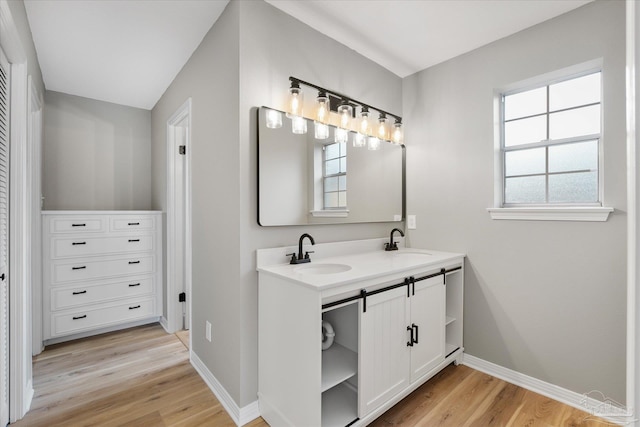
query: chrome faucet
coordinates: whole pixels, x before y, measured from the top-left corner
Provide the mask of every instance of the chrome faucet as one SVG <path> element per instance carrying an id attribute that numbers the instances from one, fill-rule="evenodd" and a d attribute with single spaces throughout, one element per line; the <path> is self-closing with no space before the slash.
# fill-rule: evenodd
<path id="1" fill-rule="evenodd" d="M 389 242 L 385 244 L 385 251 L 391 251 L 398 250 L 397 242 L 394 242 L 393 237 L 395 232 L 397 231 L 403 237 L 405 236 L 404 235 L 403 231 L 397 228 L 395 228 L 391 231 L 390 236 L 390 240 Z"/>
<path id="2" fill-rule="evenodd" d="M 307 263 L 311 261 L 309 255 L 311 253 L 315 253 L 312 251 L 306 251 L 303 257 L 303 239 L 308 238 L 313 246 L 315 243 L 314 238 L 310 235 L 304 232 L 299 239 L 298 253 L 297 258 L 295 253 L 286 254 L 287 256 L 291 256 L 290 264 L 294 264 Z"/>

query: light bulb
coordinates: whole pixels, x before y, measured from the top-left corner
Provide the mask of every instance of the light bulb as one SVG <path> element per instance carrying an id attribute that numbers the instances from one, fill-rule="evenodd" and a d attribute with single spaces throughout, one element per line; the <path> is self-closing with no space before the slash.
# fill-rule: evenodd
<path id="1" fill-rule="evenodd" d="M 289 113 L 286 115 L 291 118 L 297 116 L 302 116 L 303 106 L 303 94 L 297 81 L 292 81 L 291 86 L 289 90 L 290 95 L 289 102 Z"/>
<path id="2" fill-rule="evenodd" d="M 315 123 L 314 121 L 314 134 L 316 139 L 323 140 L 329 138 L 329 127 L 327 124 L 321 123 L 316 121 Z"/>
<path id="3" fill-rule="evenodd" d="M 366 137 L 364 134 L 360 133 L 356 133 L 354 137 L 353 144 L 354 147 L 364 147 L 366 144 Z"/>
<path id="4" fill-rule="evenodd" d="M 359 127 L 359 132 L 364 135 L 366 135 L 370 133 L 370 129 L 369 112 L 367 108 L 368 107 L 363 107 L 361 113 L 361 117 Z"/>
<path id="5" fill-rule="evenodd" d="M 376 137 L 369 137 L 368 140 L 368 150 L 379 150 L 381 145 L 380 139 L 379 139 Z"/>
<path id="6" fill-rule="evenodd" d="M 316 117 L 317 121 L 321 123 L 325 123 L 328 121 L 330 110 L 329 98 L 327 96 L 325 92 L 320 91 L 317 98 L 317 108 Z"/>
<path id="7" fill-rule="evenodd" d="M 292 133 L 297 134 L 306 134 L 307 130 L 307 123 L 305 118 L 298 116 L 293 116 L 292 118 L 291 116 L 292 124 Z"/>
<path id="8" fill-rule="evenodd" d="M 381 113 L 378 120 L 377 132 L 376 133 L 378 138 L 382 140 L 387 140 L 387 134 L 386 117 L 385 115 Z"/>
<path id="9" fill-rule="evenodd" d="M 282 114 L 278 111 L 270 109 L 266 109 L 266 124 L 267 128 L 275 129 L 283 127 L 282 126 Z"/>
<path id="10" fill-rule="evenodd" d="M 349 127 L 352 116 L 353 108 L 347 101 L 349 100 L 343 99 L 338 107 L 337 111 L 340 116 L 340 126 L 345 129 L 348 129 Z"/>
<path id="11" fill-rule="evenodd" d="M 334 138 L 335 142 L 341 142 L 345 143 L 348 142 L 348 132 L 346 129 L 340 128 L 336 128 L 334 134 Z"/>
<path id="12" fill-rule="evenodd" d="M 400 119 L 396 119 L 396 120 L 393 126 L 394 126 L 392 136 L 392 141 L 394 144 L 398 144 L 398 145 L 403 143 L 403 138 L 402 123 L 398 120 Z"/>

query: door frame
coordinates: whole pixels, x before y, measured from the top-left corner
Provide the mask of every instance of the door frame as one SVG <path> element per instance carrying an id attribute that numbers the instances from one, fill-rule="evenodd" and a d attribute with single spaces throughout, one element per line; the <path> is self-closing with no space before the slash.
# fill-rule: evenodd
<path id="1" fill-rule="evenodd" d="M 166 213 L 166 281 L 167 285 L 166 300 L 167 312 L 164 327 L 170 334 L 182 329 L 182 305 L 177 301 L 178 289 L 176 273 L 179 269 L 179 263 L 184 262 L 185 284 L 187 305 L 186 316 L 191 316 L 192 251 L 191 212 L 191 144 L 192 122 L 192 99 L 188 98 L 167 121 L 166 131 L 167 137 L 167 191 L 166 198 L 167 202 Z M 176 201 L 178 196 L 176 182 L 176 153 L 178 153 L 179 145 L 174 132 L 177 125 L 185 119 L 187 120 L 186 146 L 185 163 L 185 189 L 184 235 L 182 240 L 185 246 L 184 255 L 184 261 L 178 257 L 174 247 L 177 239 L 177 233 L 182 229 L 177 222 L 177 206 Z M 190 324 L 190 318 L 186 321 Z"/>
<path id="2" fill-rule="evenodd" d="M 12 112 L 10 122 L 9 189 L 10 193 L 9 228 L 9 338 L 10 345 L 9 360 L 9 415 L 11 423 L 21 419 L 29 409 L 33 395 L 31 368 L 31 331 L 30 270 L 28 251 L 31 243 L 31 225 L 27 220 L 28 216 L 29 178 L 27 174 L 27 130 L 28 72 L 26 55 L 7 0 L 0 0 L 0 45 L 4 51 L 11 65 L 10 106 Z"/>

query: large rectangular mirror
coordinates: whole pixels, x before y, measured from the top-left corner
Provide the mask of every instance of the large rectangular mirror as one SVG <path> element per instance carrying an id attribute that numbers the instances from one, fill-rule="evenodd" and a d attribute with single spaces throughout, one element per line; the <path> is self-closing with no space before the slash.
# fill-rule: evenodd
<path id="1" fill-rule="evenodd" d="M 362 148 L 354 146 L 355 132 L 348 132 L 348 142 L 335 142 L 336 127 L 330 125 L 324 139 L 316 138 L 313 121 L 305 119 L 298 124 L 307 129 L 306 133 L 292 133 L 292 121 L 282 112 L 263 107 L 258 110 L 258 223 L 263 226 L 271 226 L 401 221 L 404 217 L 404 146 L 381 141 L 379 150 L 369 150 L 366 143 Z M 281 120 L 281 127 L 266 126 L 268 113 L 273 118 Z"/>

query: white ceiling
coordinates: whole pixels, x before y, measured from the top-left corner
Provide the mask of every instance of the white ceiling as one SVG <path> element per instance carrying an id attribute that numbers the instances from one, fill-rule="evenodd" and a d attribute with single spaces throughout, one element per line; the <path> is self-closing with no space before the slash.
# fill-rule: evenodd
<path id="1" fill-rule="evenodd" d="M 229 0 L 99 0 L 89 1 L 67 0 L 24 0 L 46 88 L 55 91 L 147 109 L 153 107 L 224 9 Z M 401 77 L 409 75 L 584 5 L 592 0 L 298 0 L 265 0 L 269 3 L 365 56 Z"/>
<path id="2" fill-rule="evenodd" d="M 150 110 L 162 95 L 224 9 L 229 0 L 104 0 L 90 1 L 68 0 L 25 0 L 25 5 L 46 89 Z"/>

